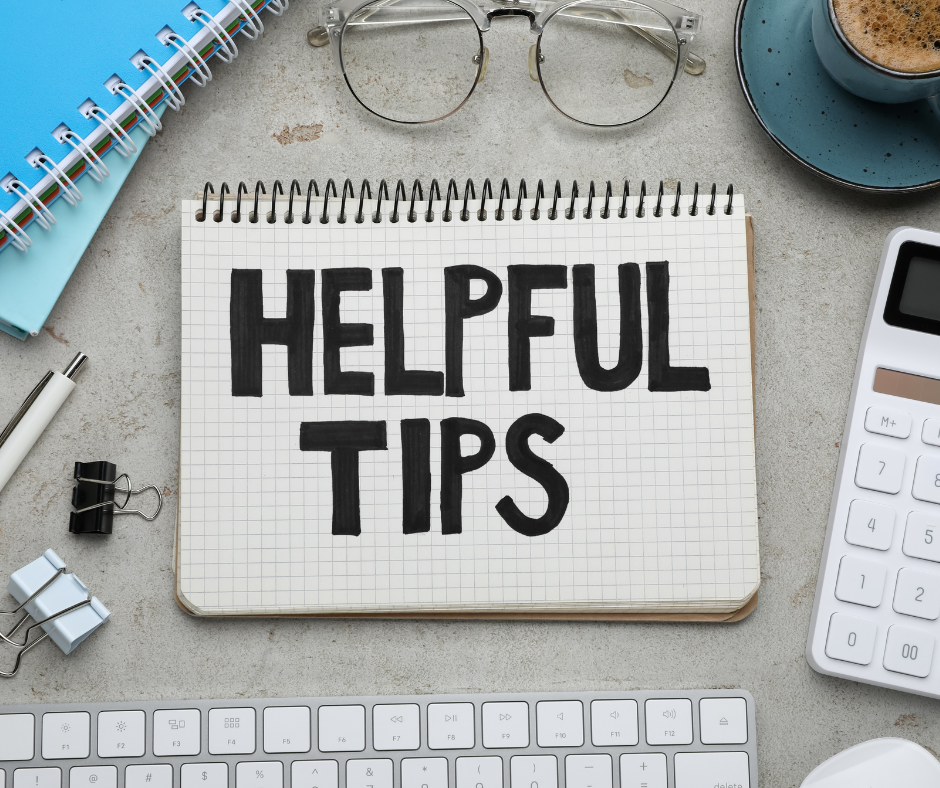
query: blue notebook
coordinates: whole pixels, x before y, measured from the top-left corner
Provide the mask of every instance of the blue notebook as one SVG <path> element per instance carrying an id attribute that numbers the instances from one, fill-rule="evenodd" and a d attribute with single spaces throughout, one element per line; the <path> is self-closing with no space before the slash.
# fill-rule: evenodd
<path id="1" fill-rule="evenodd" d="M 21 0 L 4 4 L 4 35 L 0 53 L 0 92 L 8 109 L 0 120 L 0 278 L 0 329 L 22 338 L 38 331 L 142 148 L 145 130 L 158 123 L 156 109 L 179 102 L 183 82 L 204 83 L 221 59 L 226 60 L 263 26 L 258 13 L 265 6 L 280 14 L 287 0 L 199 0 L 198 5 L 184 0 L 97 0 Z M 86 199 L 72 206 L 67 200 L 70 179 Z M 34 166 L 39 149 L 46 167 Z M 19 228 L 33 245 L 21 251 L 27 241 L 15 231 Z M 96 183 L 106 170 L 112 175 Z"/>

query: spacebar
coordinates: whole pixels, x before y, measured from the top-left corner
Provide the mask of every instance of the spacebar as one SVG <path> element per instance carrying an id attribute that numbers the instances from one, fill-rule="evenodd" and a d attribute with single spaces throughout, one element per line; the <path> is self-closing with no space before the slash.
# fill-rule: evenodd
<path id="1" fill-rule="evenodd" d="M 675 780 L 676 788 L 713 788 L 717 785 L 729 788 L 750 788 L 749 775 L 749 760 L 746 752 L 708 752 L 704 753 L 676 753 L 675 758 Z"/>

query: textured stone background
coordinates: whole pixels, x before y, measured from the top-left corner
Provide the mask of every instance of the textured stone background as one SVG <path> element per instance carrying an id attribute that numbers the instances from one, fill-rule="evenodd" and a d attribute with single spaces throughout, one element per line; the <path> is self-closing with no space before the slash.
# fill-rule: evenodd
<path id="1" fill-rule="evenodd" d="M 357 107 L 325 51 L 308 48 L 304 34 L 315 18 L 315 4 L 295 0 L 281 19 L 265 14 L 266 34 L 259 42 L 239 41 L 241 54 L 232 65 L 217 64 L 207 88 L 186 87 L 188 102 L 180 113 L 167 112 L 164 131 L 148 145 L 40 336 L 23 343 L 0 334 L 0 414 L 10 414 L 47 368 L 62 369 L 78 349 L 92 357 L 78 389 L 0 497 L 0 571 L 4 576 L 53 545 L 114 613 L 112 622 L 68 659 L 46 643 L 31 654 L 19 678 L 0 682 L 0 703 L 164 698 L 744 686 L 757 698 L 761 787 L 795 787 L 817 763 L 850 745 L 877 736 L 901 735 L 936 749 L 940 722 L 935 701 L 815 675 L 802 654 L 857 351 L 884 236 L 899 224 L 940 230 L 940 193 L 904 198 L 868 198 L 827 185 L 792 165 L 764 135 L 744 102 L 734 73 L 732 0 L 687 0 L 706 20 L 696 47 L 709 63 L 702 78 L 683 78 L 666 104 L 639 128 L 601 133 L 576 126 L 554 111 L 527 75 L 527 49 L 534 40 L 523 18 L 497 19 L 486 40 L 492 54 L 487 76 L 464 109 L 445 122 L 413 129 L 384 124 Z M 737 625 L 427 622 L 413 621 L 195 620 L 174 603 L 172 554 L 180 410 L 180 199 L 194 197 L 204 182 L 346 178 L 501 178 L 570 182 L 615 179 L 734 183 L 755 217 L 757 284 L 757 453 L 763 583 L 756 613 Z M 77 459 L 111 459 L 136 480 L 164 483 L 170 507 L 153 526 L 128 517 L 109 539 L 80 539 L 67 534 L 71 464 Z"/>

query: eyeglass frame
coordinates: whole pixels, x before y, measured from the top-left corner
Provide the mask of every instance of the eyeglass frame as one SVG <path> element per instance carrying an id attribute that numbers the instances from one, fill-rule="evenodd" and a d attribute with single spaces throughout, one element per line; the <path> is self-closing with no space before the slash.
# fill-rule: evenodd
<path id="1" fill-rule="evenodd" d="M 538 81 L 548 102 L 564 116 L 580 124 L 600 128 L 615 128 L 629 125 L 644 119 L 659 107 L 670 93 L 682 71 L 696 75 L 702 73 L 706 63 L 691 52 L 692 40 L 701 30 L 703 16 L 662 0 L 626 0 L 638 5 L 645 6 L 662 16 L 672 28 L 677 44 L 675 68 L 669 86 L 656 104 L 642 115 L 624 123 L 610 124 L 598 124 L 579 119 L 562 110 L 551 97 L 543 81 L 541 71 L 541 37 L 546 24 L 556 15 L 567 7 L 590 5 L 591 0 L 515 0 L 444 0 L 464 10 L 477 27 L 479 41 L 477 72 L 469 92 L 456 108 L 438 118 L 414 121 L 389 118 L 366 105 L 353 89 L 346 71 L 341 44 L 347 25 L 357 12 L 369 5 L 379 5 L 383 0 L 334 0 L 318 9 L 318 26 L 308 32 L 308 43 L 320 47 L 329 44 L 336 64 L 353 96 L 368 112 L 391 122 L 412 125 L 422 125 L 446 119 L 461 109 L 469 100 L 486 71 L 488 51 L 484 44 L 482 34 L 491 30 L 491 20 L 498 16 L 526 16 L 530 22 L 530 30 L 538 35 L 535 46 Z M 635 32 L 661 49 L 667 49 L 672 53 L 672 45 L 649 34 Z M 534 9 L 541 5 L 547 6 L 537 14 Z"/>

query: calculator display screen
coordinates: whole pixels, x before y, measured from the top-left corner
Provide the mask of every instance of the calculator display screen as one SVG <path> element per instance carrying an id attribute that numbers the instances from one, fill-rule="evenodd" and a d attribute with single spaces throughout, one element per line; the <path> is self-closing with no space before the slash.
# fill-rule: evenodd
<path id="1" fill-rule="evenodd" d="M 875 375 L 873 388 L 875 392 L 932 404 L 940 405 L 940 380 L 881 368 L 877 368 Z"/>
<path id="2" fill-rule="evenodd" d="M 887 299 L 884 315 L 885 322 L 895 326 L 940 335 L 940 248 L 918 243 L 908 242 L 901 245 Z"/>

